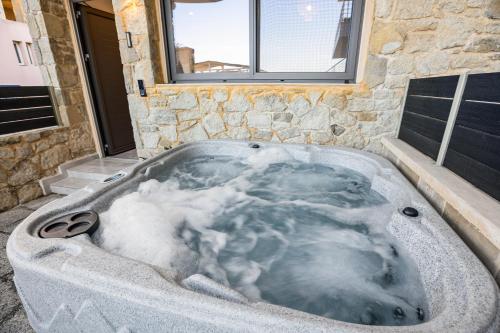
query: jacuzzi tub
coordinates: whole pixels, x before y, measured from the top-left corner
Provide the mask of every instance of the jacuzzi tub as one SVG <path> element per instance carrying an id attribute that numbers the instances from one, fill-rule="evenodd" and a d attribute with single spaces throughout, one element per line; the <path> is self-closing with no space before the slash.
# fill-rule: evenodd
<path id="1" fill-rule="evenodd" d="M 105 182 L 95 184 L 41 208 L 19 225 L 9 239 L 7 246 L 8 257 L 14 269 L 16 286 L 32 326 L 38 332 L 304 332 L 498 332 L 500 327 L 497 285 L 486 269 L 434 210 L 398 171 L 386 160 L 375 155 L 353 150 L 305 145 L 277 145 L 269 143 L 252 144 L 233 141 L 211 141 L 183 145 L 129 169 Z M 371 181 L 371 189 L 379 193 L 395 207 L 399 207 L 387 222 L 386 228 L 411 257 L 419 272 L 426 300 L 426 319 L 419 324 L 408 326 L 369 326 L 334 320 L 263 302 L 250 301 L 238 292 L 197 275 L 180 280 L 172 271 L 114 254 L 96 245 L 96 241 L 85 234 L 70 238 L 39 238 L 40 227 L 64 215 L 90 210 L 102 214 L 116 198 L 137 188 L 138 184 L 156 175 L 165 168 L 193 156 L 202 155 L 223 155 L 245 158 L 259 150 L 280 146 L 296 159 L 313 163 L 346 167 L 362 174 Z M 402 207 L 415 207 L 420 214 L 416 217 L 408 217 L 401 213 Z"/>

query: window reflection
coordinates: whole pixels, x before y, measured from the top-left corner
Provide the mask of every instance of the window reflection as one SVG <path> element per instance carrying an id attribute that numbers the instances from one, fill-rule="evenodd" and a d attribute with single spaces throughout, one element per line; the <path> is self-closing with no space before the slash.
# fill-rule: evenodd
<path id="1" fill-rule="evenodd" d="M 348 44 L 351 27 L 353 0 L 260 0 L 260 43 L 259 72 L 345 72 L 348 52 Z"/>
<path id="2" fill-rule="evenodd" d="M 176 67 L 177 73 L 207 73 L 230 72 L 249 72 L 249 0 L 173 0 L 172 5 L 173 26 L 176 55 Z"/>

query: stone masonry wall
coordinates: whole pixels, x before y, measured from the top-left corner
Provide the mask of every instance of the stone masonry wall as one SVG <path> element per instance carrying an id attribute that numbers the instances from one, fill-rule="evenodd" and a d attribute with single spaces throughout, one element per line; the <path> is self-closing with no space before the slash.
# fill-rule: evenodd
<path id="1" fill-rule="evenodd" d="M 474 72 L 500 71 L 500 0 L 376 0 L 373 13 L 365 13 L 373 19 L 372 31 L 361 32 L 370 35 L 369 49 L 362 83 L 354 85 L 261 85 L 257 84 L 239 85 L 206 84 L 202 85 L 159 85 L 158 58 L 151 56 L 157 53 L 158 30 L 150 22 L 156 18 L 141 0 L 113 0 L 119 37 L 124 40 L 123 31 L 131 31 L 135 41 L 134 48 L 127 48 L 123 41 L 121 51 L 136 142 L 140 157 L 149 157 L 180 143 L 210 138 L 244 139 L 340 145 L 381 152 L 380 137 L 394 135 L 400 115 L 401 102 L 409 78 L 461 73 L 470 70 Z M 136 85 L 136 79 L 144 79 L 148 90 L 148 98 L 140 98 Z"/>
<path id="2" fill-rule="evenodd" d="M 84 103 L 82 85 L 80 81 L 66 11 L 63 0 L 24 0 L 22 5 L 33 40 L 33 49 L 39 66 L 46 85 L 52 87 L 61 127 L 0 136 L 0 211 L 4 210 L 42 195 L 42 191 L 38 184 L 40 178 L 56 173 L 57 167 L 64 162 L 80 156 L 95 152 L 89 122 Z"/>

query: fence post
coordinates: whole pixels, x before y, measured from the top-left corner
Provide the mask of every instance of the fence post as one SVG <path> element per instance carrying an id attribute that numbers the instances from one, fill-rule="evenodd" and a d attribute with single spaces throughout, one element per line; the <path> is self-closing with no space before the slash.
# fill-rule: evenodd
<path id="1" fill-rule="evenodd" d="M 453 130 L 458 113 L 467 81 L 468 73 L 465 73 L 460 75 L 453 101 L 447 122 L 445 130 L 436 162 L 436 166 L 442 166 L 444 161 Z"/>

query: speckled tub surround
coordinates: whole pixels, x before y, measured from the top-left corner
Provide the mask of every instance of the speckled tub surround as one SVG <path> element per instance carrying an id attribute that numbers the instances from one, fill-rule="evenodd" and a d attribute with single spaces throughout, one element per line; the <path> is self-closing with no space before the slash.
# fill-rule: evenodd
<path id="1" fill-rule="evenodd" d="M 366 326 L 333 320 L 261 302 L 253 303 L 235 291 L 214 283 L 210 284 L 193 276 L 178 282 L 172 272 L 109 253 L 98 247 L 86 235 L 68 239 L 40 239 L 34 235 L 40 225 L 57 216 L 88 209 L 102 212 L 115 197 L 134 188 L 164 163 L 171 164 L 190 156 L 211 154 L 244 157 L 255 152 L 246 142 L 228 141 L 211 141 L 182 145 L 125 171 L 127 176 L 108 184 L 95 184 L 44 207 L 30 216 L 12 233 L 7 246 L 8 257 L 14 269 L 16 285 L 32 325 L 39 332 L 154 332 L 158 331 L 179 332 L 462 332 L 466 333 L 481 332 L 496 333 L 500 328 L 500 319 L 498 303 L 498 288 L 487 270 L 433 209 L 399 172 L 385 159 L 365 152 L 308 145 L 281 145 L 295 158 L 328 165 L 339 165 L 358 171 L 371 180 L 372 188 L 398 207 L 413 206 L 422 214 L 416 218 L 408 218 L 396 211 L 386 226 L 411 255 L 420 272 L 429 308 L 426 322 L 412 326 Z M 261 143 L 262 148 L 277 146 L 277 144 Z"/>

